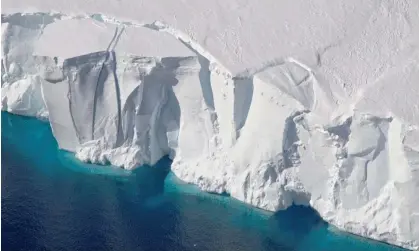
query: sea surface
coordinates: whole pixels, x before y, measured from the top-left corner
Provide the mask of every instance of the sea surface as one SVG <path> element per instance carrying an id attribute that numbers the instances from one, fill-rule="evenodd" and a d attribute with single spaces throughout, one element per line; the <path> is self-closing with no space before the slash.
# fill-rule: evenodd
<path id="1" fill-rule="evenodd" d="M 207 250 L 244 251 L 272 250 L 285 251 L 365 251 L 404 250 L 396 247 L 341 232 L 321 220 L 312 209 L 301 207 L 294 207 L 274 214 L 251 207 L 228 197 L 200 192 L 195 186 L 186 184 L 177 179 L 170 171 L 170 159 L 164 158 L 153 167 L 147 166 L 140 167 L 131 172 L 110 166 L 96 166 L 82 163 L 75 159 L 73 154 L 59 150 L 48 123 L 29 118 L 9 114 L 2 112 L 1 157 L 1 225 L 1 250 L 27 250 L 31 251 L 44 250 L 72 250 L 76 251 L 126 250 L 175 251 L 180 250 L 203 251 Z"/>

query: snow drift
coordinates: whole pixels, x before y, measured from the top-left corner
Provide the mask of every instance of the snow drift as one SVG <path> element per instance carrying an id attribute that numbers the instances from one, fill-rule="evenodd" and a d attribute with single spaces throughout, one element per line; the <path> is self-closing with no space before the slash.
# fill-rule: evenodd
<path id="1" fill-rule="evenodd" d="M 419 53 L 418 49 L 419 5 L 413 1 L 402 3 L 365 1 L 359 5 L 333 1 L 328 8 L 312 1 L 310 8 L 280 1 L 276 4 L 249 2 L 244 6 L 230 6 L 225 9 L 205 3 L 200 7 L 194 3 L 182 14 L 180 7 L 173 8 L 179 17 L 173 21 L 170 13 L 153 9 L 158 3 L 150 3 L 150 11 L 140 20 L 132 19 L 127 9 L 127 19 L 119 19 L 121 8 L 115 7 L 113 16 L 100 14 L 76 14 L 88 12 L 90 1 L 82 11 L 76 3 L 73 10 L 66 10 L 51 1 L 45 1 L 37 7 L 45 12 L 20 13 L 15 9 L 24 9 L 22 1 L 6 1 L 6 14 L 2 15 L 2 109 L 14 113 L 48 119 L 60 148 L 74 152 L 80 160 L 104 164 L 109 163 L 129 170 L 145 163 L 153 164 L 166 154 L 173 159 L 172 170 L 178 177 L 207 191 L 230 194 L 234 198 L 264 209 L 273 211 L 288 208 L 292 203 L 312 206 L 327 221 L 346 231 L 413 249 L 419 246 L 419 139 Z M 187 26 L 184 18 L 192 13 L 201 14 L 216 28 L 210 31 L 203 21 Z M 285 7 L 294 12 L 293 17 L 283 10 L 284 19 L 281 24 L 271 25 L 265 18 Z M 244 19 L 254 8 L 268 12 L 254 17 L 252 23 Z M 146 22 L 152 14 L 163 21 Z M 220 21 L 223 11 L 232 11 Z M 62 10 L 54 14 L 48 9 Z M 343 13 L 343 18 L 333 12 Z"/>

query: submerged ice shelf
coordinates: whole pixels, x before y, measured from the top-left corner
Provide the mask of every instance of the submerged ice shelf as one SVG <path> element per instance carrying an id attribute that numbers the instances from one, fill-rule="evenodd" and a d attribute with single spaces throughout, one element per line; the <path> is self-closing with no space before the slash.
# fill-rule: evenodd
<path id="1" fill-rule="evenodd" d="M 313 3 L 312 9 L 295 9 L 283 1 L 269 9 L 291 8 L 294 14 L 307 14 L 304 19 L 282 19 L 285 30 L 279 30 L 262 16 L 251 17 L 255 25 L 244 19 L 252 8 L 267 8 L 268 2 L 255 5 L 252 1 L 231 12 L 222 23 L 214 11 L 205 12 L 206 3 L 201 7 L 191 4 L 185 12 L 206 15 L 208 24 L 213 22 L 213 30 L 199 22 L 186 26 L 183 14 L 173 21 L 169 14 L 153 10 L 154 2 L 147 7 L 160 21 L 150 20 L 146 13 L 141 20 L 133 20 L 128 10 L 126 19 L 117 18 L 119 9 L 115 8 L 115 13 L 87 15 L 77 9 L 65 10 L 48 0 L 36 7 L 44 12 L 23 14 L 15 9 L 25 10 L 19 1 L 6 1 L 2 24 L 2 109 L 14 113 L 48 119 L 60 148 L 75 152 L 80 160 L 103 164 L 108 163 L 130 169 L 145 163 L 153 164 L 166 154 L 173 159 L 172 170 L 182 180 L 196 184 L 205 191 L 224 193 L 254 206 L 273 211 L 284 209 L 294 204 L 311 206 L 327 221 L 349 232 L 413 249 L 419 247 L 419 199 L 415 194 L 419 189 L 419 108 L 417 104 L 419 71 L 418 34 L 419 19 L 414 15 L 419 5 L 411 0 L 404 5 L 390 2 L 360 4 L 351 15 L 347 13 L 353 6 L 336 0 L 328 9 Z M 253 37 L 268 30 L 272 34 L 258 44 Z M 259 24 L 260 28 L 251 35 L 242 30 Z M 335 11 L 344 13 L 343 20 L 336 16 Z M 362 25 L 361 32 L 353 28 L 354 24 Z M 49 9 L 59 9 L 60 13 L 52 14 Z"/>

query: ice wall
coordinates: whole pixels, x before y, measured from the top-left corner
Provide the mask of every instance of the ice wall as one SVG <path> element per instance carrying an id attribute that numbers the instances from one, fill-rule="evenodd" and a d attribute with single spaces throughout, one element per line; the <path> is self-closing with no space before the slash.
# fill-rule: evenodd
<path id="1" fill-rule="evenodd" d="M 309 205 L 316 209 L 324 219 L 346 231 L 414 249 L 419 246 L 419 171 L 419 117 L 417 104 L 419 71 L 419 55 L 414 46 L 418 37 L 406 25 L 410 19 L 393 14 L 384 8 L 373 13 L 363 32 L 319 51 L 300 54 L 295 50 L 283 51 L 285 56 L 264 63 L 257 67 L 250 67 L 248 62 L 241 69 L 218 57 L 217 51 L 205 49 L 210 45 L 196 43 L 190 36 L 166 24 L 155 22 L 147 23 L 125 22 L 102 15 L 81 16 L 43 13 L 24 15 L 18 13 L 2 16 L 2 109 L 14 113 L 48 119 L 60 148 L 74 152 L 80 160 L 103 164 L 111 164 L 130 169 L 145 163 L 152 164 L 168 153 L 173 160 L 172 169 L 177 176 L 207 191 L 223 193 L 255 206 L 272 211 L 284 209 L 293 204 Z M 399 36 L 386 33 L 385 24 L 400 31 Z M 365 43 L 372 40 L 373 52 Z"/>

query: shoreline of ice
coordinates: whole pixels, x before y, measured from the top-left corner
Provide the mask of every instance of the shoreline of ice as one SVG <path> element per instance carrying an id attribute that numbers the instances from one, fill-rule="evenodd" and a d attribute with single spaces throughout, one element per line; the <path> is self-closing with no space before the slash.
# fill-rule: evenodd
<path id="1" fill-rule="evenodd" d="M 133 23 L 127 24 L 114 19 L 104 22 L 105 16 L 80 17 L 57 15 L 15 15 L 2 17 L 2 109 L 10 112 L 49 120 L 56 138 L 61 148 L 75 152 L 79 159 L 96 163 L 109 163 L 129 169 L 147 163 L 152 164 L 168 153 L 173 159 L 172 170 L 181 180 L 198 185 L 204 191 L 229 194 L 235 198 L 260 208 L 272 211 L 284 209 L 293 204 L 313 206 L 326 221 L 348 232 L 413 249 L 419 247 L 419 201 L 414 196 L 419 187 L 419 132 L 415 110 L 405 112 L 404 102 L 415 100 L 414 80 L 418 78 L 418 54 L 399 53 L 408 57 L 395 57 L 395 62 L 401 61 L 401 67 L 394 67 L 376 81 L 376 93 L 369 88 L 363 89 L 362 94 L 353 94 L 354 88 L 338 89 L 330 83 L 330 70 L 339 73 L 340 62 L 332 61 L 340 55 L 331 47 L 327 50 L 331 57 L 322 56 L 320 60 L 285 57 L 265 63 L 260 67 L 245 70 L 232 74 L 206 50 L 183 33 L 159 22 L 142 25 Z M 384 91 L 402 73 L 399 86 L 413 87 L 409 92 L 393 91 L 392 95 L 405 97 L 403 101 L 393 100 L 381 102 Z M 69 50 L 63 50 L 49 44 L 60 44 Z M 70 40 L 76 35 L 80 37 L 81 41 Z M 340 75 L 347 78 L 350 69 Z"/>

